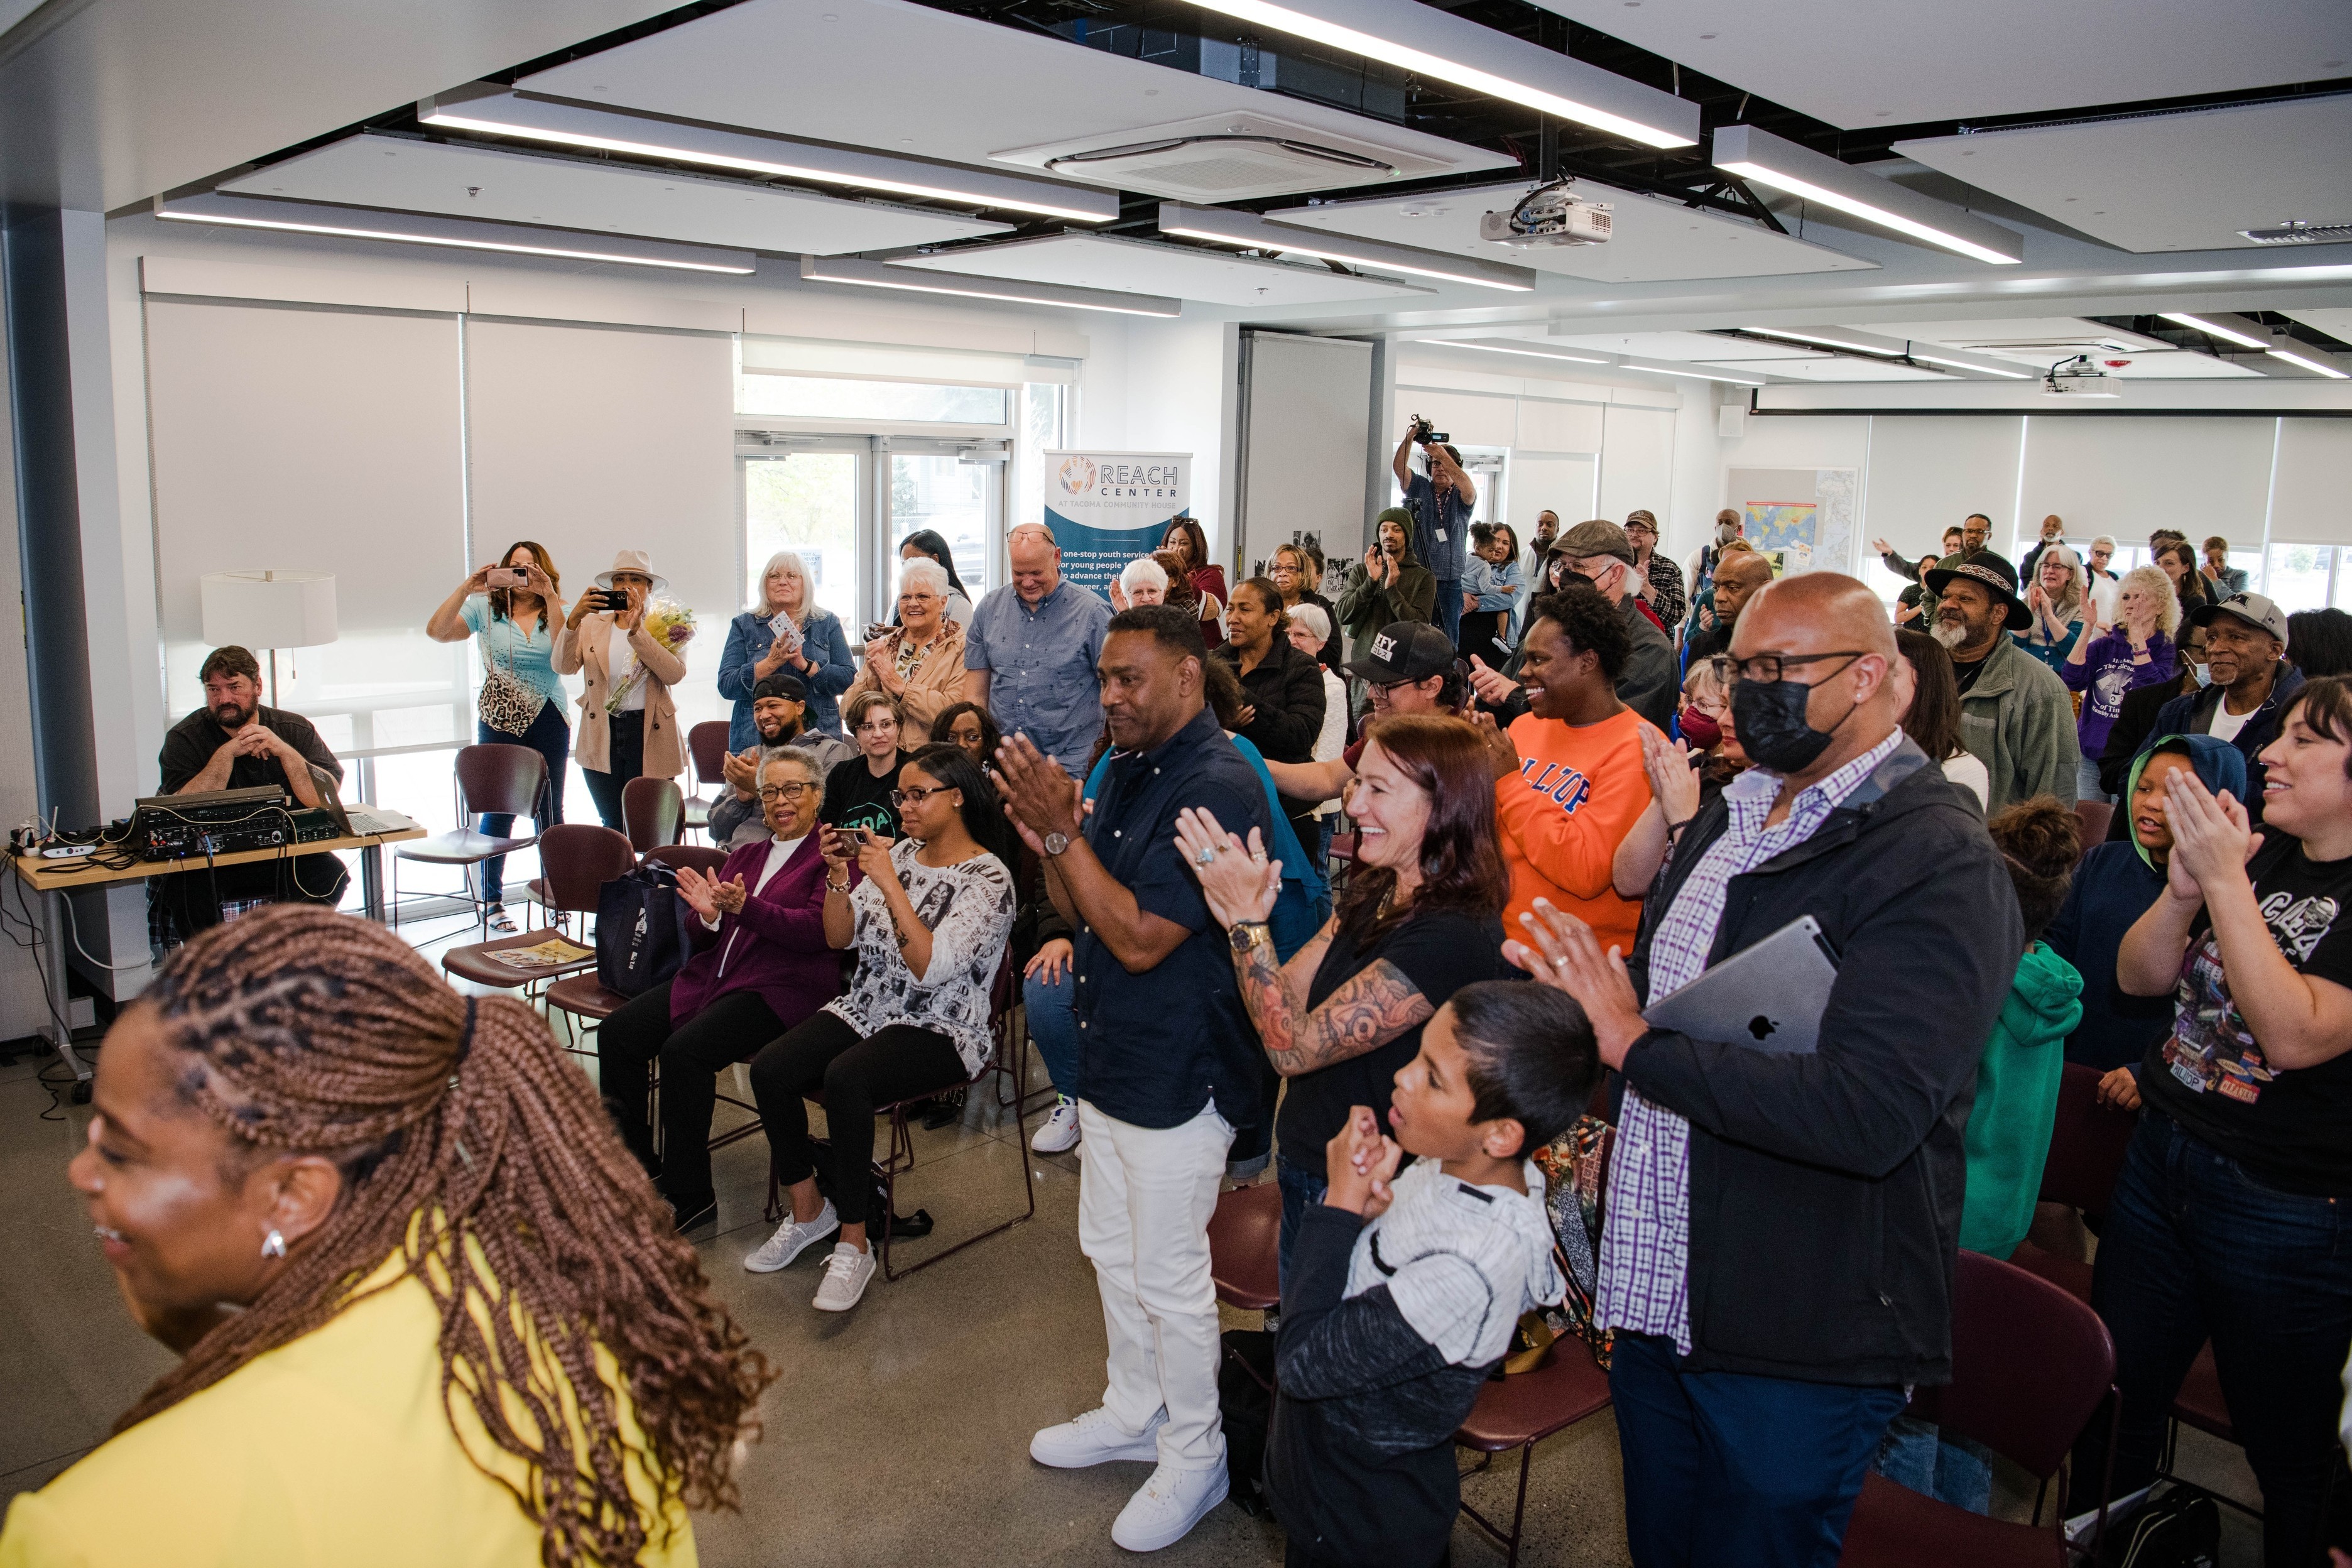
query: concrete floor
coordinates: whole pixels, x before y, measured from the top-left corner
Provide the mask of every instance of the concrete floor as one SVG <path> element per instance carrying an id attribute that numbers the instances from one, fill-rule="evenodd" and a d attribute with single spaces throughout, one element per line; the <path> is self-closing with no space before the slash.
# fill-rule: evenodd
<path id="1" fill-rule="evenodd" d="M 814 1251 L 777 1276 L 744 1273 L 740 1260 L 765 1237 L 766 1144 L 754 1135 L 717 1155 L 719 1226 L 699 1247 L 717 1293 L 782 1373 L 765 1399 L 766 1437 L 752 1448 L 742 1477 L 742 1512 L 697 1518 L 701 1561 L 713 1567 L 1109 1563 L 1126 1556 L 1108 1540 L 1112 1518 L 1150 1471 L 1142 1463 L 1057 1472 L 1026 1457 L 1028 1435 L 1099 1402 L 1104 1338 L 1092 1272 L 1076 1244 L 1076 1158 L 1028 1156 L 1038 1194 L 1036 1217 L 908 1279 L 876 1282 L 852 1314 L 818 1314 L 809 1303 L 822 1266 Z M 89 1450 L 170 1358 L 129 1324 L 62 1167 L 83 1139 L 88 1110 L 61 1103 L 38 1079 L 61 1076 L 52 1057 L 0 1068 L 0 1499 L 38 1487 Z M 898 1212 L 928 1207 L 938 1222 L 933 1237 L 903 1244 L 898 1261 L 910 1262 L 1020 1209 L 1025 1140 L 989 1091 L 976 1089 L 960 1124 L 915 1134 L 919 1166 L 900 1181 Z M 1529 1489 L 1523 1563 L 1604 1568 L 1626 1563 L 1617 1436 L 1605 1413 L 1539 1447 Z M 1279 1528 L 1223 1505 L 1160 1559 L 1173 1568 L 1279 1564 L 1284 1552 Z M 2185 1433 L 2182 1468 L 2238 1497 L 2257 1496 L 2239 1450 Z M 1517 1465 L 1508 1459 L 1465 1484 L 1465 1495 L 1491 1516 L 1508 1517 Z M 1465 1521 L 1455 1530 L 1453 1562 L 1464 1568 L 1501 1564 L 1504 1554 Z M 2225 1563 L 2251 1568 L 2260 1558 L 2256 1533 L 2225 1510 Z M 2031 1489 L 2002 1484 L 1996 1507 L 2022 1519 L 2031 1507 Z M 1228 1327 L 1256 1327 L 1255 1316 L 1226 1312 Z M 722 1128 L 744 1114 L 721 1105 Z"/>

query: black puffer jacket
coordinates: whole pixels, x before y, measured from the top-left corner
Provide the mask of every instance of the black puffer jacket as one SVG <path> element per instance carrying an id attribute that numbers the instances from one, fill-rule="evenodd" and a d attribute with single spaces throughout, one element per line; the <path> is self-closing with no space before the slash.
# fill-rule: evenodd
<path id="1" fill-rule="evenodd" d="M 1952 1276 L 1965 1182 L 1963 1142 L 1979 1058 L 2025 945 L 2012 884 L 1970 798 L 1906 740 L 1810 838 L 1731 881 L 1709 961 L 1716 963 L 1811 913 L 1841 959 L 1817 1054 L 1785 1055 L 1653 1030 L 1629 1050 L 1624 1078 L 1647 1099 L 1690 1121 L 1689 1306 L 1694 1369 L 1862 1385 L 1945 1383 L 1949 1377 Z M 1643 995 L 1655 931 L 1690 872 L 1729 823 L 1720 797 L 1703 807 L 1646 905 L 1632 968 Z"/>

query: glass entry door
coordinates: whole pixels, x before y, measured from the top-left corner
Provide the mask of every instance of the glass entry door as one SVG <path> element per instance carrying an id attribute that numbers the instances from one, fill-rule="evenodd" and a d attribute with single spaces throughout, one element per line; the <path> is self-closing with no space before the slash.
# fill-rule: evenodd
<path id="1" fill-rule="evenodd" d="M 866 452 L 851 449 L 789 449 L 789 455 L 741 458 L 745 537 L 745 603 L 757 604 L 765 563 L 777 550 L 794 550 L 804 561 L 815 602 L 836 615 L 854 635 L 859 617 L 857 550 Z"/>

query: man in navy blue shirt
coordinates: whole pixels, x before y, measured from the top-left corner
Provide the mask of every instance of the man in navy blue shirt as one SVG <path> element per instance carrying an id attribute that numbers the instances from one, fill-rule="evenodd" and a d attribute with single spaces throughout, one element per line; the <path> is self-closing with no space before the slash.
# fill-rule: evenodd
<path id="1" fill-rule="evenodd" d="M 1110 1346 L 1103 1405 L 1034 1436 L 1030 1454 L 1040 1463 L 1071 1468 L 1114 1460 L 1154 1460 L 1158 1467 L 1115 1521 L 1113 1542 L 1130 1551 L 1153 1551 L 1179 1540 L 1227 1494 L 1227 1473 L 1217 1394 L 1220 1340 L 1206 1231 L 1236 1127 L 1256 1117 L 1260 1048 L 1240 997 L 1227 935 L 1210 914 L 1192 866 L 1175 847 L 1176 817 L 1184 807 L 1203 808 L 1240 835 L 1273 830 L 1265 788 L 1204 705 L 1206 651 L 1196 619 L 1184 609 L 1135 606 L 1111 618 L 1099 658 L 1101 707 L 1112 741 L 1108 772 L 1089 816 L 1081 809 L 1081 787 L 1024 735 L 1013 735 L 998 752 L 1006 801 L 1024 841 L 1045 858 L 1047 892 L 1074 931 L 1080 1054 L 1081 1247 L 1096 1267 Z"/>
<path id="2" fill-rule="evenodd" d="M 1436 612 L 1448 638 L 1458 643 L 1461 609 L 1461 582 L 1467 556 L 1468 532 L 1476 500 L 1475 486 L 1461 466 L 1459 452 L 1448 443 L 1424 445 L 1428 473 L 1415 474 L 1409 464 L 1414 436 L 1410 426 L 1394 455 L 1391 467 L 1403 494 L 1404 506 L 1415 517 L 1412 551 L 1437 580 Z"/>

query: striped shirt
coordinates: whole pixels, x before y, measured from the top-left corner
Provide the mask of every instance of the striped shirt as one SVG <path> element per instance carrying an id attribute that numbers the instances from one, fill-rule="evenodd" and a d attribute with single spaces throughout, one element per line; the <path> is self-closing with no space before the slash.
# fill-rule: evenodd
<path id="1" fill-rule="evenodd" d="M 1688 1307 L 1689 1126 L 1685 1117 L 1647 1101 L 1629 1085 L 1625 1089 L 1612 1156 L 1597 1288 L 1596 1321 L 1601 1327 L 1674 1339 L 1679 1354 L 1691 1353 Z M 1766 821 L 1781 786 L 1781 775 L 1759 766 L 1736 777 L 1723 790 L 1729 825 L 1697 862 L 1657 926 L 1650 946 L 1647 1004 L 1695 980 L 1706 969 L 1726 905 L 1729 881 L 1810 838 L 1904 740 L 1899 728 L 1871 750 L 1799 793 L 1784 820 L 1769 827 Z"/>

